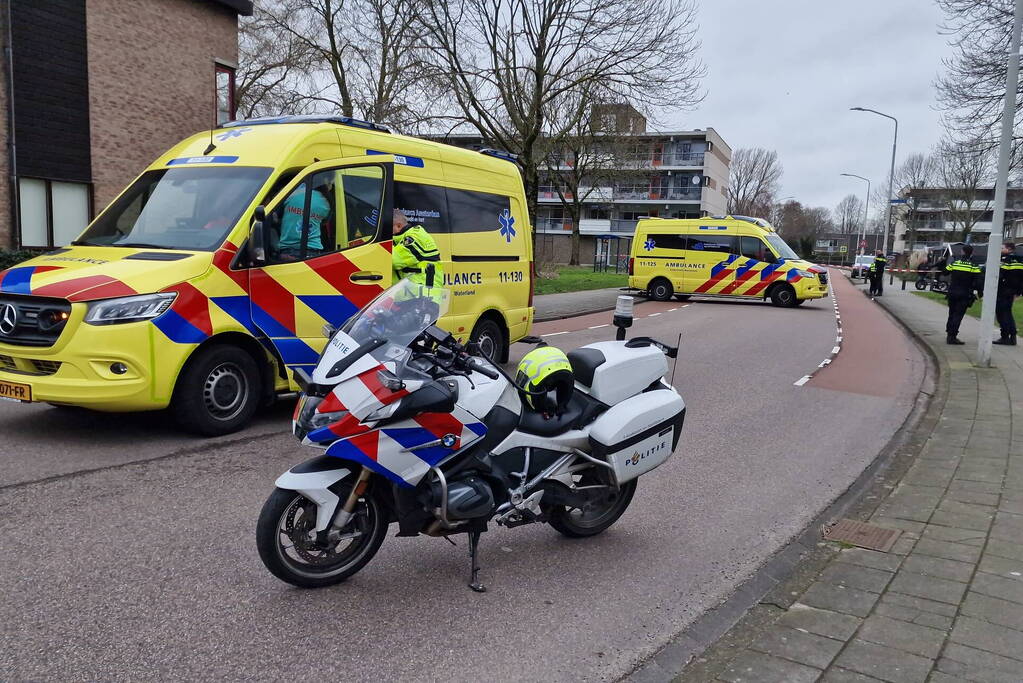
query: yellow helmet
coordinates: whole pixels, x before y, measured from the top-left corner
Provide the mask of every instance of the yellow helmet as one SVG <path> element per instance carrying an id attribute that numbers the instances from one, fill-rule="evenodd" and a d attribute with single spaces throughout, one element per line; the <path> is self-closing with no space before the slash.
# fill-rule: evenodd
<path id="1" fill-rule="evenodd" d="M 557 348 L 549 346 L 542 346 L 526 354 L 520 362 L 517 369 L 516 384 L 522 389 L 525 402 L 536 411 L 552 414 L 562 414 L 566 408 L 574 390 L 574 375 L 568 358 L 564 352 Z"/>

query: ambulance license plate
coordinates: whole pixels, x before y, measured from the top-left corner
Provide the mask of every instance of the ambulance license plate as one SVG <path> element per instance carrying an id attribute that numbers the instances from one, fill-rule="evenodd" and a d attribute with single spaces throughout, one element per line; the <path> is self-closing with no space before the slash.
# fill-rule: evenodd
<path id="1" fill-rule="evenodd" d="M 30 385 L 26 384 L 17 383 L 0 380 L 0 399 L 14 401 L 32 401 L 32 390 Z"/>

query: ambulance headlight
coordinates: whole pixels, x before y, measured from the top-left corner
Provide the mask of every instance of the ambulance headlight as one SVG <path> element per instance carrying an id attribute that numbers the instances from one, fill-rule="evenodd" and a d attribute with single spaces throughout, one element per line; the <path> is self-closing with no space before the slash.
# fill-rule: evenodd
<path id="1" fill-rule="evenodd" d="M 88 304 L 88 310 L 83 321 L 90 324 L 99 325 L 116 324 L 148 320 L 156 317 L 163 313 L 170 307 L 177 295 L 173 292 L 169 292 L 94 301 Z"/>
<path id="2" fill-rule="evenodd" d="M 798 275 L 804 278 L 816 278 L 815 274 L 809 271 L 798 270 Z"/>

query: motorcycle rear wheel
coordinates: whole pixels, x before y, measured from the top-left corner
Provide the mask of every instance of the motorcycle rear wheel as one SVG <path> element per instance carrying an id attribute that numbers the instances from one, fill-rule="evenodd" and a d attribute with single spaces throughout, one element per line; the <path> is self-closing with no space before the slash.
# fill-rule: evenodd
<path id="1" fill-rule="evenodd" d="M 357 502 L 352 521 L 341 531 L 343 536 L 350 536 L 333 543 L 319 544 L 308 540 L 305 535 L 315 524 L 316 504 L 296 491 L 277 488 L 265 502 L 257 523 L 256 538 L 260 558 L 269 571 L 281 580 L 296 586 L 306 588 L 324 587 L 342 582 L 360 570 L 374 557 L 385 537 L 388 524 L 383 508 L 371 491 Z"/>
<path id="2" fill-rule="evenodd" d="M 585 511 L 579 508 L 571 508 L 564 506 L 556 506 L 549 511 L 548 523 L 556 530 L 567 537 L 580 538 L 594 536 L 601 533 L 614 524 L 627 509 L 636 491 L 637 480 L 633 479 L 620 487 L 616 496 L 605 504 L 595 505 Z"/>

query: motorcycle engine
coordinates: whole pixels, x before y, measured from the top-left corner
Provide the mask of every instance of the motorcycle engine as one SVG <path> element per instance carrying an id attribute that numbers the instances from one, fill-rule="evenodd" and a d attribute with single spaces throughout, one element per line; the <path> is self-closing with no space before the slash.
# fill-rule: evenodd
<path id="1" fill-rule="evenodd" d="M 470 474 L 448 482 L 447 491 L 447 513 L 449 518 L 460 520 L 487 518 L 493 513 L 495 502 L 492 490 L 488 483 L 475 475 Z M 434 482 L 432 488 L 433 506 L 440 509 L 442 492 L 439 482 Z"/>

